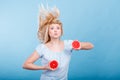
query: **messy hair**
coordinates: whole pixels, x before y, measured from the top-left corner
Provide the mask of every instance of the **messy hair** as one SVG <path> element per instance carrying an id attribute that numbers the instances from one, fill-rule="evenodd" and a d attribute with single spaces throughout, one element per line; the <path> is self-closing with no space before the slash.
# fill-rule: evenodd
<path id="1" fill-rule="evenodd" d="M 63 34 L 62 24 L 60 20 L 58 18 L 60 14 L 59 9 L 56 7 L 51 8 L 53 9 L 45 8 L 42 4 L 40 8 L 39 21 L 38 35 L 39 40 L 43 43 L 46 43 L 50 41 L 50 37 L 48 31 L 49 26 L 52 24 L 59 24 L 61 27 L 61 32 L 62 30 L 61 35 Z"/>

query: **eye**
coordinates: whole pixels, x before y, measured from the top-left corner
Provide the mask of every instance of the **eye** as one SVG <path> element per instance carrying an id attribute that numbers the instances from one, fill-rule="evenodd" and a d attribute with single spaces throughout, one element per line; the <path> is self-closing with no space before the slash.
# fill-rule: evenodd
<path id="1" fill-rule="evenodd" d="M 57 27 L 58 31 L 60 28 L 61 27 Z"/>
<path id="2" fill-rule="evenodd" d="M 53 30 L 55 28 L 52 27 L 49 29 Z"/>

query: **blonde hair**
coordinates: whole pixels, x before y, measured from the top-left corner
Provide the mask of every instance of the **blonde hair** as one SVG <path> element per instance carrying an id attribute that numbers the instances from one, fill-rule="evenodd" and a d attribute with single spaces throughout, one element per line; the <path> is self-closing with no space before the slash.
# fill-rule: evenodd
<path id="1" fill-rule="evenodd" d="M 49 26 L 52 24 L 59 24 L 61 27 L 61 32 L 62 30 L 61 35 L 63 34 L 62 24 L 58 18 L 60 14 L 59 10 L 57 10 L 59 9 L 55 7 L 51 9 L 47 8 L 46 10 L 45 7 L 42 5 L 41 4 L 39 19 L 39 23 L 38 36 L 39 39 L 42 43 L 46 43 L 50 41 L 50 37 L 48 31 Z"/>

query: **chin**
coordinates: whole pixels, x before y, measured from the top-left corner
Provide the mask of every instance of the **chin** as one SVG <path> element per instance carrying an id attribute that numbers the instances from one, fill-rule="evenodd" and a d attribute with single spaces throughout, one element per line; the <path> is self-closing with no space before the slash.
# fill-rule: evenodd
<path id="1" fill-rule="evenodd" d="M 61 37 L 59 36 L 54 36 L 53 38 L 57 39 Z"/>

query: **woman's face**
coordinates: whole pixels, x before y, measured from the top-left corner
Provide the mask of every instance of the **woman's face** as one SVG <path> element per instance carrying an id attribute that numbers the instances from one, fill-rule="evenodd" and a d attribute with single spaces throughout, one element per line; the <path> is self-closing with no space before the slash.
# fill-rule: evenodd
<path id="1" fill-rule="evenodd" d="M 58 24 L 51 24 L 49 28 L 49 34 L 50 38 L 55 38 L 53 39 L 60 38 L 61 34 L 62 31 L 60 30 L 62 30 L 60 25 Z"/>

